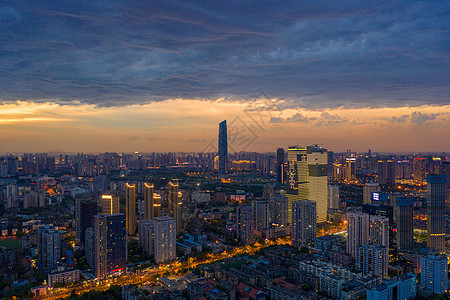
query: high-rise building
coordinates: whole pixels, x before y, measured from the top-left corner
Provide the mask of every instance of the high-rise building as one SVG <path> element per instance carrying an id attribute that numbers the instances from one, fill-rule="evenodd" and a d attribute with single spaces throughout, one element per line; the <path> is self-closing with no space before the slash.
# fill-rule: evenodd
<path id="1" fill-rule="evenodd" d="M 38 249 L 39 261 L 44 270 L 48 272 L 57 267 L 58 262 L 61 257 L 61 236 L 60 232 L 56 230 L 53 226 L 45 225 L 45 226 L 38 228 Z"/>
<path id="2" fill-rule="evenodd" d="M 182 230 L 182 221 L 183 223 L 182 216 L 182 195 L 180 191 L 178 189 L 179 186 L 177 182 L 173 183 L 169 181 L 169 206 L 170 216 L 174 218 L 176 222 L 177 234 L 181 232 Z"/>
<path id="3" fill-rule="evenodd" d="M 153 197 L 154 193 L 154 185 L 152 184 L 144 183 L 144 218 L 147 219 L 153 220 L 155 216 L 154 211 L 154 201 Z"/>
<path id="4" fill-rule="evenodd" d="M 414 198 L 400 197 L 396 197 L 397 215 L 397 245 L 399 249 L 404 250 L 409 250 L 413 249 L 414 245 L 413 217 Z"/>
<path id="5" fill-rule="evenodd" d="M 379 277 L 382 279 L 386 278 L 388 274 L 388 249 L 386 246 L 372 245 L 358 245 L 356 249 L 355 264 L 357 269 L 363 271 L 363 275 L 371 274 Z"/>
<path id="6" fill-rule="evenodd" d="M 307 200 L 300 200 L 293 202 L 292 213 L 292 234 L 291 232 L 292 245 L 299 247 L 305 246 L 313 242 L 316 237 L 317 226 L 316 207 L 317 203 Z"/>
<path id="7" fill-rule="evenodd" d="M 445 195 L 446 175 L 428 175 L 427 180 L 427 246 L 441 253 L 445 251 Z"/>
<path id="8" fill-rule="evenodd" d="M 422 183 L 425 181 L 426 165 L 426 158 L 419 157 L 415 157 L 413 161 L 413 171 L 414 181 L 418 183 Z"/>
<path id="9" fill-rule="evenodd" d="M 286 194 L 290 205 L 292 205 L 293 201 L 302 200 L 306 199 L 317 203 L 317 214 L 318 222 L 327 221 L 328 194 L 327 161 L 327 150 L 317 145 L 313 145 L 306 148 L 301 148 L 297 146 L 289 147 L 288 152 L 288 169 L 287 190 Z M 292 207 L 289 207 L 289 222 L 292 223 Z"/>
<path id="10" fill-rule="evenodd" d="M 350 158 L 346 158 L 346 163 L 344 171 L 345 179 L 348 181 L 355 181 L 356 179 L 356 158 L 354 157 L 348 157 Z"/>
<path id="11" fill-rule="evenodd" d="M 119 196 L 111 194 L 103 194 L 101 198 L 102 202 L 102 214 L 106 215 L 113 214 L 117 214 L 120 212 L 119 209 L 120 208 L 119 203 Z"/>
<path id="12" fill-rule="evenodd" d="M 136 185 L 134 184 L 128 184 L 127 182 L 126 187 L 126 226 L 128 234 L 129 235 L 135 235 L 136 233 Z"/>
<path id="13" fill-rule="evenodd" d="M 253 222 L 253 214 L 252 210 L 250 206 L 238 206 L 236 216 L 237 214 L 237 237 L 240 242 L 244 244 L 249 244 L 253 243 L 254 239 L 253 231 L 254 227 Z"/>
<path id="14" fill-rule="evenodd" d="M 223 176 L 224 175 L 225 175 L 227 171 L 228 149 L 227 128 L 227 123 L 225 119 L 224 121 L 220 122 L 219 125 L 218 145 L 219 167 L 219 175 Z"/>
<path id="15" fill-rule="evenodd" d="M 340 195 L 339 186 L 337 185 L 328 185 L 328 195 L 329 199 L 328 204 L 328 209 L 339 209 L 340 207 Z"/>
<path id="16" fill-rule="evenodd" d="M 139 224 L 139 242 L 141 246 L 148 255 L 154 255 L 156 263 L 161 263 L 176 259 L 176 223 L 174 219 L 167 216 L 155 217 L 154 220 L 142 220 Z"/>
<path id="17" fill-rule="evenodd" d="M 381 192 L 381 189 L 379 183 L 370 182 L 366 182 L 363 188 L 363 204 L 368 204 L 372 203 L 372 193 L 377 192 Z"/>
<path id="18" fill-rule="evenodd" d="M 278 148 L 277 151 L 277 179 L 276 179 L 278 183 L 283 183 L 284 181 L 284 167 L 283 169 L 285 157 L 285 152 L 283 148 Z"/>
<path id="19" fill-rule="evenodd" d="M 94 236 L 94 261 L 93 266 L 94 275 L 98 278 L 104 278 L 110 275 L 121 272 L 125 272 L 126 268 L 127 254 L 127 239 L 126 218 L 125 214 L 113 214 L 111 215 L 95 215 L 93 228 Z"/>
<path id="20" fill-rule="evenodd" d="M 93 223 L 93 216 L 97 214 L 97 201 L 93 200 L 81 200 L 77 199 L 76 202 L 76 239 L 84 245 L 85 239 L 85 231 L 90 227 L 92 227 Z"/>
<path id="21" fill-rule="evenodd" d="M 93 268 L 94 264 L 94 234 L 93 227 L 89 227 L 91 228 L 86 229 L 85 234 L 85 256 L 87 264 L 92 268 Z"/>
<path id="22" fill-rule="evenodd" d="M 388 218 L 383 216 L 371 215 L 370 218 L 370 227 L 369 231 L 370 233 L 369 242 L 374 245 L 379 245 L 389 247 L 389 220 Z"/>
<path id="23" fill-rule="evenodd" d="M 268 200 L 264 199 L 260 200 L 255 200 L 251 203 L 252 211 L 253 209 L 254 223 L 254 228 L 258 231 L 260 231 L 265 230 L 270 228 L 271 222 L 269 208 L 269 204 Z"/>
<path id="24" fill-rule="evenodd" d="M 434 293 L 438 295 L 443 294 L 447 290 L 448 284 L 448 261 L 447 257 L 443 255 L 434 254 L 430 254 L 426 257 L 422 257 L 420 263 L 420 286 L 426 291 L 430 293 Z"/>
<path id="25" fill-rule="evenodd" d="M 269 206 L 270 220 L 273 225 L 278 226 L 286 226 L 288 223 L 288 200 L 286 196 L 282 195 L 275 195 L 269 198 Z"/>
<path id="26" fill-rule="evenodd" d="M 381 184 L 391 185 L 395 185 L 395 164 L 393 160 L 382 160 L 378 161 L 378 182 Z"/>
<path id="27" fill-rule="evenodd" d="M 161 216 L 161 195 L 154 193 L 153 198 L 154 213 L 154 217 L 158 217 Z"/>
<path id="28" fill-rule="evenodd" d="M 356 249 L 358 245 L 368 244 L 369 240 L 369 235 L 370 225 L 369 227 L 370 220 L 369 215 L 365 213 L 353 212 L 347 212 L 347 239 L 346 248 L 348 253 L 355 257 L 356 253 Z"/>
<path id="29" fill-rule="evenodd" d="M 328 151 L 327 156 L 327 170 L 328 180 L 330 181 L 334 179 L 334 152 L 332 151 Z"/>

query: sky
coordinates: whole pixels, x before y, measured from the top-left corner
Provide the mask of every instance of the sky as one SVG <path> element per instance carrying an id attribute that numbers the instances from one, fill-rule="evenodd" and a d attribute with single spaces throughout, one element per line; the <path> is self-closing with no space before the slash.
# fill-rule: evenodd
<path id="1" fill-rule="evenodd" d="M 331 150 L 378 151 L 436 152 L 450 151 L 449 35 L 449 2 L 445 1 L 194 1 L 17 1 L 3 1 L 0 6 L 0 152 L 90 152 L 217 151 L 218 122 L 228 120 L 231 151 L 270 151 L 291 145 L 320 144 Z"/>

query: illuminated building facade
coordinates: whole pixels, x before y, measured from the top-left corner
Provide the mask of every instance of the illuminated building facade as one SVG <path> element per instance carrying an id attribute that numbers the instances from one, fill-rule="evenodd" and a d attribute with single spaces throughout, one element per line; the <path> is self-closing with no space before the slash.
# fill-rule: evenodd
<path id="1" fill-rule="evenodd" d="M 414 181 L 417 183 L 422 183 L 425 181 L 426 167 L 426 158 L 419 157 L 415 157 L 413 161 L 413 171 Z"/>
<path id="2" fill-rule="evenodd" d="M 317 203 L 312 201 L 306 200 L 299 200 L 294 202 L 293 201 L 292 214 L 292 234 L 291 232 L 292 245 L 299 247 L 306 246 L 314 241 L 316 237 L 317 225 L 316 209 Z"/>
<path id="3" fill-rule="evenodd" d="M 61 257 L 61 233 L 52 226 L 46 225 L 45 226 L 38 228 L 38 251 L 39 261 L 41 265 L 46 272 L 50 272 L 54 268 L 57 266 L 58 262 Z"/>
<path id="4" fill-rule="evenodd" d="M 110 194 L 104 194 L 101 196 L 102 206 L 102 214 L 106 215 L 113 214 L 117 214 L 120 212 L 119 209 L 120 208 L 119 203 L 119 196 Z"/>
<path id="5" fill-rule="evenodd" d="M 153 197 L 154 193 L 154 185 L 152 184 L 144 183 L 144 191 L 143 189 L 144 195 L 144 218 L 147 219 L 153 220 L 155 216 L 154 211 L 154 201 Z"/>
<path id="6" fill-rule="evenodd" d="M 446 175 L 428 175 L 427 180 L 427 246 L 442 253 L 445 251 L 445 193 Z"/>
<path id="7" fill-rule="evenodd" d="M 288 148 L 288 164 L 287 187 L 286 195 L 288 198 L 289 211 L 288 220 L 292 225 L 292 202 L 306 199 L 317 203 L 317 216 L 318 222 L 326 221 L 327 215 L 328 199 L 327 154 L 327 150 L 316 145 L 303 148 L 296 146 Z"/>
<path id="8" fill-rule="evenodd" d="M 94 236 L 94 259 L 93 266 L 94 275 L 98 278 L 104 278 L 117 272 L 126 272 L 127 250 L 127 240 L 126 217 L 124 214 L 113 214 L 111 215 L 95 215 L 93 228 Z"/>
<path id="9" fill-rule="evenodd" d="M 346 242 L 347 253 L 348 253 L 355 257 L 357 248 L 358 245 L 368 244 L 369 241 L 370 219 L 369 215 L 365 213 L 355 212 L 347 212 L 347 244 Z"/>
<path id="10" fill-rule="evenodd" d="M 425 291 L 439 295 L 444 293 L 448 288 L 448 261 L 447 257 L 443 255 L 434 254 L 430 254 L 426 257 L 422 257 L 420 261 L 420 285 Z"/>
<path id="11" fill-rule="evenodd" d="M 284 170 L 283 165 L 284 167 L 285 154 L 285 150 L 282 148 L 278 148 L 277 151 L 277 175 L 276 179 L 278 183 L 284 183 Z"/>
<path id="12" fill-rule="evenodd" d="M 409 250 L 413 249 L 414 245 L 413 217 L 414 198 L 402 197 L 396 197 L 397 215 L 397 245 L 399 249 L 404 250 Z"/>
<path id="13" fill-rule="evenodd" d="M 372 203 L 372 193 L 381 191 L 381 188 L 379 184 L 378 183 L 370 182 L 366 182 L 363 188 L 363 204 L 368 204 Z"/>
<path id="14" fill-rule="evenodd" d="M 126 226 L 128 233 L 128 235 L 135 235 L 136 233 L 136 188 L 135 184 L 128 184 L 127 182 L 126 187 Z"/>
<path id="15" fill-rule="evenodd" d="M 179 185 L 175 182 L 176 183 L 169 182 L 169 211 L 170 216 L 174 218 L 176 222 L 177 234 L 181 232 L 182 230 L 183 221 L 182 216 L 182 194 L 178 189 Z"/>

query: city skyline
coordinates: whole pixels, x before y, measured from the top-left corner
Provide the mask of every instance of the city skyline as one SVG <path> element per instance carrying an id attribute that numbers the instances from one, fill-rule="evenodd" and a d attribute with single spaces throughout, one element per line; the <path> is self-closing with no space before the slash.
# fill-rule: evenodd
<path id="1" fill-rule="evenodd" d="M 6 4 L 0 11 L 1 52 L 3 64 L 0 68 L 0 139 L 9 141 L 1 150 L 5 152 L 147 152 L 202 151 L 217 135 L 216 124 L 227 118 L 230 129 L 234 120 L 239 119 L 240 125 L 254 129 L 257 139 L 244 150 L 272 151 L 281 146 L 318 143 L 337 151 L 375 149 L 382 151 L 450 152 L 450 107 L 448 99 L 448 37 L 443 26 L 448 5 L 416 1 L 401 1 L 393 3 L 342 3 L 338 6 L 298 1 L 279 3 L 231 3 L 227 5 L 201 1 L 189 3 L 124 3 L 120 1 L 81 3 L 75 7 L 65 3 L 17 1 Z M 265 124 L 252 124 L 259 119 Z"/>

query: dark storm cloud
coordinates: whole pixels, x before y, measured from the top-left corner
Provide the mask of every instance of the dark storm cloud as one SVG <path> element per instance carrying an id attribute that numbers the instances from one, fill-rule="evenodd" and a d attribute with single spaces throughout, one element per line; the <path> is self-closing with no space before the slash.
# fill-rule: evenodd
<path id="1" fill-rule="evenodd" d="M 61 102 L 77 101 L 104 106 L 114 106 L 163 100 L 168 98 L 231 99 L 250 99 L 262 91 L 276 98 L 287 100 L 290 105 L 312 108 L 347 106 L 365 107 L 434 104 L 448 104 L 449 47 L 448 42 L 448 1 L 338 1 L 297 1 L 136 1 L 5 1 L 0 10 L 0 99 L 4 101 L 13 100 L 50 100 Z"/>

